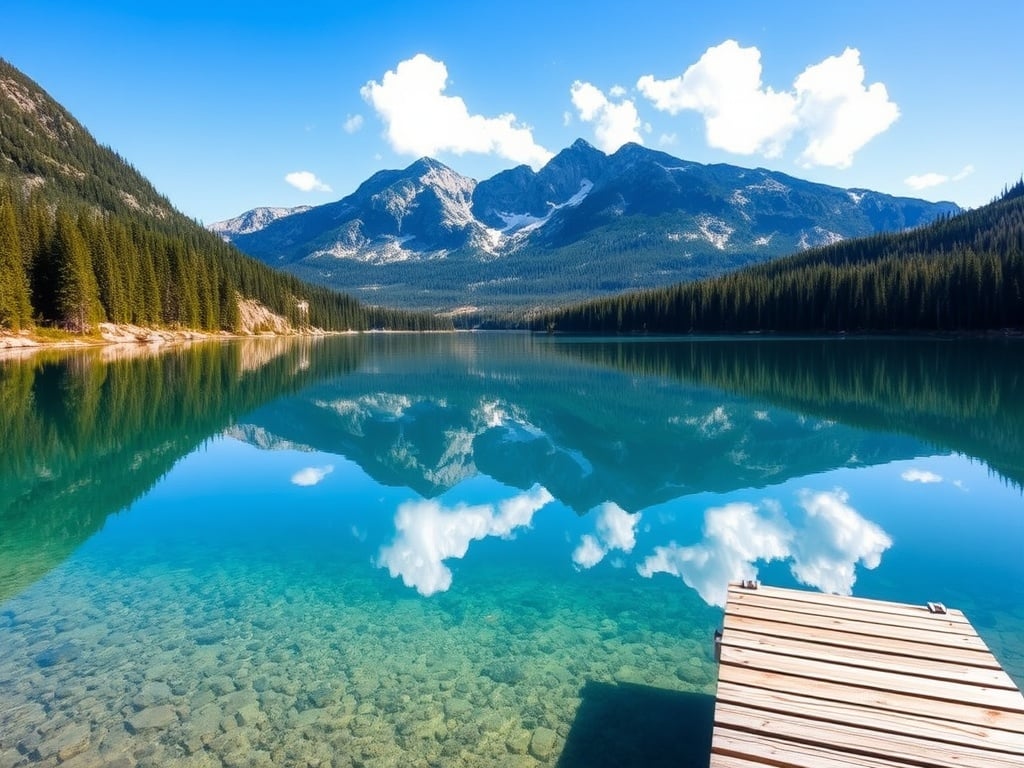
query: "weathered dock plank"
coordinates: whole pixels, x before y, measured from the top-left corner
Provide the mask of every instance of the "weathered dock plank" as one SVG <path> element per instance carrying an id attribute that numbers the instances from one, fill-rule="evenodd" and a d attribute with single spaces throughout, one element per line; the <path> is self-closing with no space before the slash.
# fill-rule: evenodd
<path id="1" fill-rule="evenodd" d="M 720 654 L 720 668 L 711 761 L 711 768 L 854 766 L 921 766 L 1010 768 L 1024 766 L 1024 697 L 961 612 L 932 613 L 927 607 L 758 586 L 755 590 L 733 585 L 729 590 Z"/>

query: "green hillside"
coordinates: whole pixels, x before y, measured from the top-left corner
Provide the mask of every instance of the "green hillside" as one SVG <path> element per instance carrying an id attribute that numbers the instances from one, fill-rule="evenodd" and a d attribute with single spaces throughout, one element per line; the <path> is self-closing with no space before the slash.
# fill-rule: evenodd
<path id="1" fill-rule="evenodd" d="M 113 151 L 98 144 L 78 122 L 35 83 L 0 58 L 0 329 L 12 331 L 44 325 L 85 333 L 101 321 L 163 327 L 232 331 L 240 329 L 239 298 L 254 299 L 298 327 L 309 326 L 332 330 L 378 328 L 446 328 L 448 323 L 425 315 L 367 308 L 352 297 L 281 274 L 241 253 L 179 212 L 136 170 Z"/>
<path id="2" fill-rule="evenodd" d="M 535 319 L 534 327 L 576 332 L 731 333 L 757 332 L 804 333 L 919 331 L 968 332 L 1024 328 L 1024 180 L 990 204 L 908 232 L 877 235 L 843 242 L 745 269 L 718 278 L 578 304 Z"/>

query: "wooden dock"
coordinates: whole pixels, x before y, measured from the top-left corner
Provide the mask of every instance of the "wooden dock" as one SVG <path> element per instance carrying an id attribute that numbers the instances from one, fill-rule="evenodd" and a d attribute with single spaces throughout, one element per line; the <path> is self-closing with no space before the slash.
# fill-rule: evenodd
<path id="1" fill-rule="evenodd" d="M 940 605 L 918 606 L 767 587 L 730 585 L 720 646 L 720 666 L 710 768 L 798 767 L 877 768 L 884 766 L 1010 768 L 1024 767 L 1024 698 L 962 613 Z"/>

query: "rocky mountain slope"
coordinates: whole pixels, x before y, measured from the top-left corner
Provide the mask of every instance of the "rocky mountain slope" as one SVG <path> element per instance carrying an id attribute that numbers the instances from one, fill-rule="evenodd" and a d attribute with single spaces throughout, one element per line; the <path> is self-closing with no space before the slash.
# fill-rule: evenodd
<path id="1" fill-rule="evenodd" d="M 353 291 L 374 302 L 437 309 L 469 305 L 492 308 L 551 304 L 635 288 L 660 286 L 722 273 L 734 268 L 853 237 L 912 228 L 960 210 L 954 203 L 895 197 L 863 189 L 844 189 L 808 182 L 770 170 L 693 163 L 631 143 L 608 156 L 579 139 L 537 172 L 523 165 L 478 183 L 427 157 L 402 170 L 380 171 L 344 199 L 236 231 L 222 224 L 211 225 L 246 253 L 311 280 Z"/>
<path id="2" fill-rule="evenodd" d="M 259 207 L 246 212 L 236 217 L 209 225 L 208 229 L 228 241 L 237 236 L 259 231 L 280 218 L 309 210 L 312 206 L 298 206 L 293 208 L 275 207 Z"/>

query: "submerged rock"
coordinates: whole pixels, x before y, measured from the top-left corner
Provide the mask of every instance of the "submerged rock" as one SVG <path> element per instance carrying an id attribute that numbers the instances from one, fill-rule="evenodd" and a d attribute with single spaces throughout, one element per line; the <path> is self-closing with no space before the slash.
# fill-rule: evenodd
<path id="1" fill-rule="evenodd" d="M 463 699 L 448 699 L 444 705 L 444 712 L 446 717 L 450 719 L 462 717 L 472 711 L 472 705 L 467 701 Z"/>
<path id="2" fill-rule="evenodd" d="M 141 710 L 159 704 L 165 703 L 170 699 L 172 694 L 170 686 L 163 682 L 156 681 L 152 681 L 144 684 L 140 692 L 133 698 L 132 703 L 137 710 Z"/>
<path id="3" fill-rule="evenodd" d="M 515 754 L 525 754 L 528 752 L 531 740 L 531 733 L 523 729 L 518 729 L 509 736 L 506 742 L 506 747 L 509 752 Z"/>
<path id="4" fill-rule="evenodd" d="M 57 761 L 62 762 L 69 760 L 87 750 L 91 742 L 91 735 L 90 728 L 87 724 L 69 725 L 57 731 L 33 751 L 34 759 L 45 760 L 56 757 Z"/>
<path id="5" fill-rule="evenodd" d="M 557 736 L 555 732 L 549 728 L 545 727 L 539 727 L 533 733 L 530 743 L 529 751 L 532 756 L 545 761 L 553 752 Z"/>
<path id="6" fill-rule="evenodd" d="M 489 678 L 495 682 L 509 685 L 513 685 L 522 681 L 525 677 L 525 673 L 521 665 L 513 662 L 505 661 L 496 661 L 487 665 L 481 670 L 481 674 Z"/>
<path id="7" fill-rule="evenodd" d="M 76 659 L 81 655 L 81 649 L 73 643 L 66 642 L 61 644 L 47 649 L 36 655 L 35 660 L 36 664 L 41 667 L 46 668 L 53 666 L 59 663 Z"/>
<path id="8" fill-rule="evenodd" d="M 165 728 L 177 722 L 177 714 L 174 707 L 165 704 L 146 708 L 134 714 L 126 721 L 126 725 L 131 733 L 138 733 L 142 731 L 157 728 Z"/>

